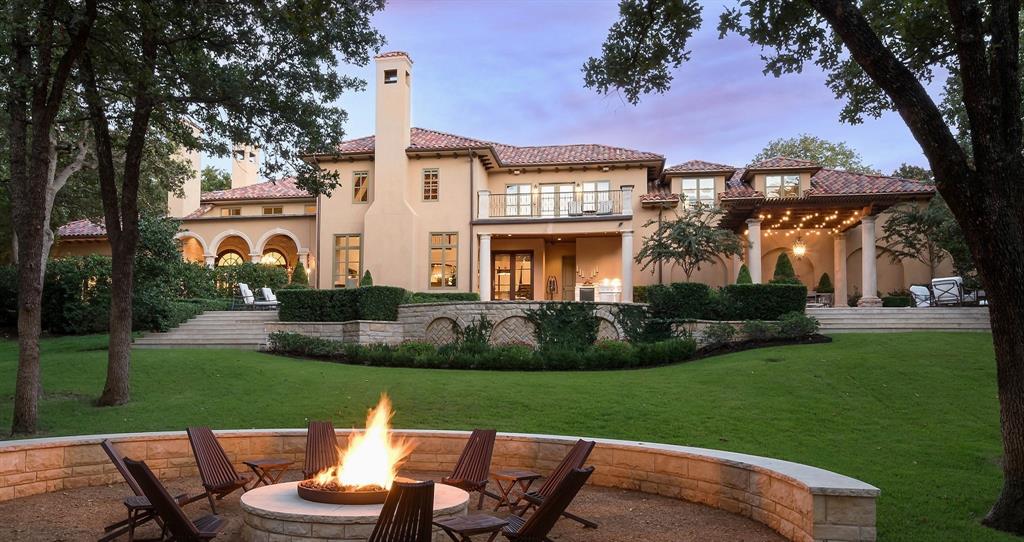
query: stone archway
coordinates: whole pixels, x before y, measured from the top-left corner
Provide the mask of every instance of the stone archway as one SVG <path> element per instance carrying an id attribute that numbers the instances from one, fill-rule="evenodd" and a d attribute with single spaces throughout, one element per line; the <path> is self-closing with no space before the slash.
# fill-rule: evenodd
<path id="1" fill-rule="evenodd" d="M 181 243 L 181 250 L 182 256 L 185 261 L 192 262 L 204 263 L 206 257 L 210 252 L 208 246 L 203 238 L 198 234 L 188 231 L 183 231 L 173 237 Z"/>
<path id="2" fill-rule="evenodd" d="M 604 340 L 620 340 L 622 339 L 619 328 L 610 320 L 606 318 L 598 317 L 598 323 L 597 340 L 601 341 Z"/>
<path id="3" fill-rule="evenodd" d="M 535 325 L 523 316 L 511 316 L 502 320 L 495 325 L 490 334 L 490 343 L 495 345 L 524 344 L 536 347 Z"/>
<path id="4" fill-rule="evenodd" d="M 457 340 L 458 332 L 459 327 L 453 319 L 446 317 L 434 318 L 427 326 L 424 335 L 424 340 L 436 346 L 441 346 L 453 343 Z"/>

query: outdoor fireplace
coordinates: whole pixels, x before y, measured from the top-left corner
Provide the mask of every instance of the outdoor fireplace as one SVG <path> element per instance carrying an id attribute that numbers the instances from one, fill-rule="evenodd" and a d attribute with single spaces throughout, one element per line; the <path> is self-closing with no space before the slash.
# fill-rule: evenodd
<path id="1" fill-rule="evenodd" d="M 377 406 L 369 411 L 366 422 L 366 429 L 361 432 L 355 431 L 350 435 L 346 449 L 339 452 L 338 463 L 297 484 L 298 495 L 303 499 L 320 503 L 359 505 L 383 503 L 397 475 L 399 468 L 412 452 L 414 444 L 410 441 L 392 436 L 390 422 L 393 415 L 390 399 L 383 393 Z"/>

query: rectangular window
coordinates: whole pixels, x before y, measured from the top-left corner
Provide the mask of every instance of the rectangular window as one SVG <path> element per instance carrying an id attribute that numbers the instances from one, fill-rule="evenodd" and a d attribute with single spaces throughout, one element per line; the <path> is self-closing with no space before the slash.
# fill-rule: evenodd
<path id="1" fill-rule="evenodd" d="M 235 207 L 233 208 L 221 208 L 221 216 L 241 216 L 241 208 Z"/>
<path id="2" fill-rule="evenodd" d="M 432 169 L 424 169 L 422 175 L 422 183 L 423 201 L 439 201 L 439 173 L 438 169 L 434 168 Z"/>
<path id="3" fill-rule="evenodd" d="M 560 183 L 556 184 L 545 184 L 540 186 L 540 208 L 542 216 L 564 216 L 568 214 L 570 205 L 573 199 L 573 193 L 575 187 L 573 183 Z"/>
<path id="4" fill-rule="evenodd" d="M 506 202 L 505 216 L 532 216 L 532 188 L 530 184 L 510 184 L 506 186 L 506 194 L 505 198 Z"/>
<path id="5" fill-rule="evenodd" d="M 766 176 L 766 188 L 765 193 L 766 197 L 771 198 L 799 197 L 800 180 L 800 176 L 795 173 L 790 175 L 770 175 Z"/>
<path id="6" fill-rule="evenodd" d="M 714 178 L 684 178 L 682 181 L 682 193 L 685 197 L 685 203 L 690 206 L 695 206 L 699 203 L 707 206 L 711 206 L 715 204 Z"/>
<path id="7" fill-rule="evenodd" d="M 277 206 L 272 207 L 263 207 L 263 215 L 279 215 L 283 214 L 283 207 Z"/>
<path id="8" fill-rule="evenodd" d="M 306 214 L 315 214 L 317 210 L 317 208 L 316 204 L 307 204 L 304 209 Z"/>
<path id="9" fill-rule="evenodd" d="M 384 70 L 384 84 L 395 84 L 398 80 L 398 69 L 390 69 L 388 70 Z"/>
<path id="10" fill-rule="evenodd" d="M 358 287 L 358 284 L 362 273 L 361 264 L 361 234 L 335 234 L 334 257 L 334 288 Z"/>
<path id="11" fill-rule="evenodd" d="M 430 267 L 429 284 L 430 288 L 457 288 L 458 251 L 458 233 L 430 233 Z"/>
<path id="12" fill-rule="evenodd" d="M 368 202 L 368 197 L 369 179 L 367 171 L 358 171 L 353 173 L 353 203 L 364 203 Z"/>
<path id="13" fill-rule="evenodd" d="M 610 213 L 612 204 L 611 199 L 611 188 L 610 181 L 591 181 L 582 183 L 582 209 L 584 213 Z"/>

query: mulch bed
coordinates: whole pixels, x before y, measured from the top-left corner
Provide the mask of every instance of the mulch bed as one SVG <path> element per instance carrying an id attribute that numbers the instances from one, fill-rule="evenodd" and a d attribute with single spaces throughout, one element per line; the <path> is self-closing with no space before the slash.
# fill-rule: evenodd
<path id="1" fill-rule="evenodd" d="M 700 505 L 642 493 L 615 489 L 585 487 L 570 509 L 599 523 L 598 530 L 586 529 L 566 519 L 561 519 L 550 536 L 552 540 L 562 542 L 617 542 L 631 540 L 651 542 L 676 542 L 682 540 L 709 542 L 775 542 L 785 540 L 766 526 L 730 513 Z M 76 489 L 41 495 L 0 503 L 0 540 L 37 541 L 73 541 L 98 539 L 104 525 L 124 518 L 124 509 L 120 501 L 131 492 L 124 483 L 115 485 Z M 216 540 L 239 541 L 242 521 L 238 492 L 218 502 L 218 511 L 228 519 L 227 526 Z M 172 494 L 190 491 L 194 493 L 202 486 L 197 478 L 170 480 L 167 484 Z M 185 512 L 192 517 L 210 514 L 209 505 L 203 500 L 189 505 Z M 412 478 L 439 480 L 441 473 L 402 473 Z M 143 537 L 158 535 L 152 523 L 136 534 Z M 284 480 L 297 480 L 298 473 L 290 472 Z M 485 510 L 495 505 L 494 500 L 486 499 Z M 472 507 L 477 498 L 473 495 L 470 502 Z M 504 509 L 499 515 L 507 515 Z"/>

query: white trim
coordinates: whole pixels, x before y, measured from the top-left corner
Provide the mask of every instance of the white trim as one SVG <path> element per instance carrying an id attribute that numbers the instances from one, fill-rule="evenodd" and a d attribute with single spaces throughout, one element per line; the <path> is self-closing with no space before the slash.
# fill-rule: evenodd
<path id="1" fill-rule="evenodd" d="M 257 242 L 255 250 L 261 254 L 265 251 L 265 245 L 273 236 L 282 235 L 291 238 L 295 244 L 297 252 L 308 251 L 308 248 L 303 248 L 297 236 L 289 230 L 281 228 L 275 228 L 264 233 Z"/>
<path id="2" fill-rule="evenodd" d="M 228 230 L 218 234 L 210 244 L 213 248 L 214 253 L 219 253 L 219 246 L 222 241 L 228 237 L 233 236 L 241 237 L 247 244 L 247 249 L 251 252 L 253 244 L 250 238 L 245 234 L 236 230 Z"/>
<path id="3" fill-rule="evenodd" d="M 184 230 L 186 231 L 181 231 L 174 235 L 174 239 L 179 240 L 186 237 L 194 239 L 199 242 L 203 250 L 204 255 L 209 255 L 209 250 L 208 246 L 203 238 L 198 234 L 189 230 Z"/>

